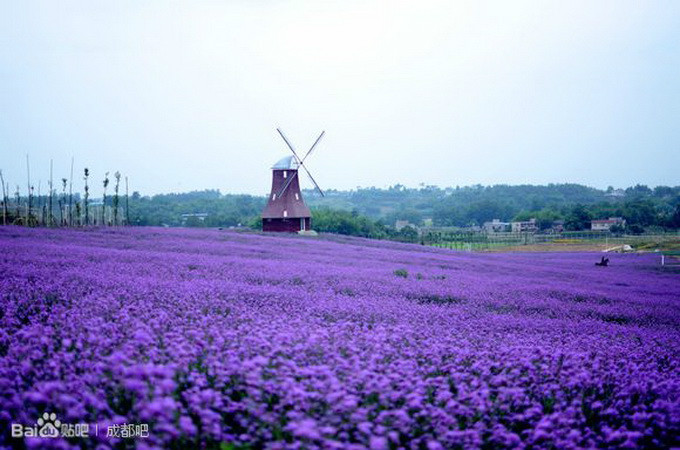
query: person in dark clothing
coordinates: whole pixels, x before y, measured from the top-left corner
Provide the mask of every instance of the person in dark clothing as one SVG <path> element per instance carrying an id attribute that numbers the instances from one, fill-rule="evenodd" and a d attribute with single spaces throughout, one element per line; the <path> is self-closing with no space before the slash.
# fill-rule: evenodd
<path id="1" fill-rule="evenodd" d="M 603 255 L 600 262 L 596 262 L 595 264 L 596 266 L 600 266 L 604 267 L 608 266 L 609 260 L 607 257 L 606 259 Z"/>

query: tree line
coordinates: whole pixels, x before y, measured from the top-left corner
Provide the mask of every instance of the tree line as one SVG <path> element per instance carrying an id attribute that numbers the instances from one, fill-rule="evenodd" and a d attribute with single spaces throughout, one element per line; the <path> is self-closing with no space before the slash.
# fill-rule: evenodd
<path id="1" fill-rule="evenodd" d="M 397 220 L 407 220 L 415 225 L 425 225 L 462 227 L 479 226 L 494 219 L 505 221 L 522 220 L 535 217 L 543 229 L 550 227 L 554 221 L 563 220 L 568 230 L 582 230 L 590 227 L 590 220 L 619 216 L 627 220 L 628 224 L 643 227 L 679 228 L 680 187 L 658 186 L 654 188 L 639 184 L 625 189 L 608 188 L 603 190 L 576 184 L 550 184 L 541 186 L 529 185 L 516 185 L 472 186 L 449 188 L 440 188 L 436 186 L 422 186 L 418 188 L 407 188 L 398 184 L 386 189 L 366 188 L 345 192 L 331 190 L 325 198 L 311 200 L 310 204 L 320 204 L 331 208 L 354 209 L 360 214 L 392 224 Z"/>
<path id="2" fill-rule="evenodd" d="M 303 191 L 303 196 L 313 212 L 313 229 L 375 238 L 388 237 L 393 234 L 396 220 L 405 220 L 416 226 L 461 227 L 479 226 L 496 218 L 503 221 L 524 220 L 536 217 L 540 230 L 550 228 L 555 221 L 564 221 L 564 229 L 576 231 L 590 228 L 590 220 L 612 217 L 623 217 L 632 231 L 658 228 L 669 229 L 680 229 L 680 187 L 659 186 L 654 188 L 640 185 L 618 190 L 613 187 L 603 190 L 575 184 L 552 184 L 544 186 L 522 185 L 473 186 L 450 188 L 427 186 L 409 188 L 399 185 L 384 189 L 367 188 L 348 191 L 328 190 L 323 198 L 310 191 Z M 142 196 L 136 192 L 130 197 L 130 223 L 137 225 L 226 227 L 232 226 L 259 227 L 259 216 L 266 201 L 265 196 L 223 194 L 218 190 L 206 190 L 179 194 L 164 194 L 152 196 Z M 186 216 L 197 213 L 206 214 L 202 217 Z"/>
<path id="3" fill-rule="evenodd" d="M 627 232 L 641 232 L 647 230 L 680 228 L 680 187 L 636 185 L 625 189 L 610 188 L 602 190 L 576 184 L 551 184 L 543 186 L 526 185 L 512 186 L 506 185 L 441 188 L 434 186 L 411 188 L 397 185 L 386 188 L 358 188 L 350 191 L 328 190 L 323 198 L 310 191 L 303 191 L 304 198 L 313 211 L 313 229 L 373 238 L 410 239 L 411 227 L 396 232 L 394 225 L 397 220 L 405 220 L 414 226 L 461 227 L 479 226 L 494 219 L 505 221 L 536 219 L 540 229 L 547 230 L 557 221 L 564 221 L 564 229 L 575 231 L 589 229 L 591 220 L 619 216 L 627 220 Z M 82 192 L 73 191 L 75 176 L 60 178 L 61 184 L 53 185 L 51 175 L 46 195 L 41 194 L 32 183 L 22 193 L 19 185 L 12 196 L 0 172 L 0 182 L 3 191 L 2 204 L 3 223 L 58 226 L 111 225 L 223 227 L 260 227 L 259 216 L 266 202 L 265 196 L 223 194 L 216 189 L 190 192 L 144 196 L 137 192 L 128 195 L 127 176 L 123 195 L 123 177 L 116 171 L 111 180 L 106 172 L 103 179 L 94 180 L 87 167 L 75 187 Z M 109 193 L 112 183 L 113 193 Z"/>

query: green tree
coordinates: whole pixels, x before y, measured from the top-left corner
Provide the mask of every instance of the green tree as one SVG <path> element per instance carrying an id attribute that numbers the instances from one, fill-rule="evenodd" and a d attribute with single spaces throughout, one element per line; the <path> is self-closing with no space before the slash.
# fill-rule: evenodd
<path id="1" fill-rule="evenodd" d="M 623 216 L 629 225 L 638 225 L 643 227 L 656 224 L 656 214 L 654 205 L 651 200 L 644 199 L 646 200 L 637 200 L 630 202 L 625 202 L 623 210 Z"/>
<path id="2" fill-rule="evenodd" d="M 590 222 L 592 219 L 592 215 L 585 206 L 581 204 L 578 204 L 573 207 L 571 211 L 565 220 L 565 229 L 572 231 L 578 231 L 588 229 L 590 228 Z"/>

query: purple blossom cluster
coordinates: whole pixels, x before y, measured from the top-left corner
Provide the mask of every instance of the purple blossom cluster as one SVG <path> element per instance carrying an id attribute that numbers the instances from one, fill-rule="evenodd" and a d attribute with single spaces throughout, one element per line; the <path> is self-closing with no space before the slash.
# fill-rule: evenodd
<path id="1" fill-rule="evenodd" d="M 612 255 L 609 268 L 594 267 L 597 253 L 475 254 L 412 245 L 347 238 L 314 239 L 212 231 L 151 229 L 57 230 L 5 227 L 0 230 L 0 447 L 75 448 L 353 449 L 358 450 L 524 448 L 530 449 L 623 448 L 666 448 L 680 445 L 680 275 L 661 270 L 653 255 Z M 91 423 L 102 427 L 124 424 L 148 424 L 148 437 L 134 439 L 105 436 L 18 440 L 9 435 L 11 423 L 33 424 L 44 412 L 55 413 L 62 423 Z"/>

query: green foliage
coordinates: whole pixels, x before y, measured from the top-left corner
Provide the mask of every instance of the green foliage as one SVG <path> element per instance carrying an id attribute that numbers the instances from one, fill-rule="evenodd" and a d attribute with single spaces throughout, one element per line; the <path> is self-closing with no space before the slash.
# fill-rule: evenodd
<path id="1" fill-rule="evenodd" d="M 398 269 L 394 271 L 394 275 L 398 276 L 396 277 L 408 278 L 408 271 L 405 269 Z"/>
<path id="2" fill-rule="evenodd" d="M 480 225 L 495 218 L 508 221 L 523 211 L 558 211 L 566 206 L 572 206 L 578 203 L 587 204 L 605 200 L 605 192 L 596 189 L 574 184 L 550 184 L 546 186 L 518 185 L 520 186 L 498 185 L 486 187 L 479 185 L 448 190 L 438 201 L 434 209 L 433 218 L 436 225 L 453 226 Z"/>
<path id="3" fill-rule="evenodd" d="M 668 216 L 667 222 L 667 226 L 674 228 L 680 228 L 680 204 L 678 204 L 675 208 L 672 214 Z"/>
<path id="4" fill-rule="evenodd" d="M 622 225 L 617 224 L 610 226 L 610 232 L 616 234 L 624 233 L 625 229 Z"/>
<path id="5" fill-rule="evenodd" d="M 627 228 L 627 232 L 631 234 L 638 235 L 644 233 L 644 228 L 640 225 L 635 223 L 633 224 L 628 226 Z"/>
<path id="6" fill-rule="evenodd" d="M 398 233 L 392 228 L 397 220 L 405 220 L 417 226 L 422 225 L 425 219 L 432 219 L 434 226 L 458 226 L 480 225 L 495 218 L 503 221 L 536 219 L 540 230 L 549 229 L 555 220 L 564 220 L 566 229 L 577 231 L 590 228 L 590 220 L 612 217 L 623 217 L 629 225 L 638 225 L 644 228 L 653 227 L 680 228 L 680 187 L 658 186 L 652 189 L 642 184 L 626 189 L 623 197 L 613 196 L 615 189 L 601 190 L 575 184 L 550 184 L 546 186 L 519 185 L 472 186 L 441 189 L 435 186 L 412 188 L 396 185 L 386 189 L 364 188 L 348 191 L 327 190 L 323 198 L 306 189 L 303 196 L 313 211 L 312 228 L 321 231 L 382 239 L 386 238 L 412 242 L 420 242 L 414 228 L 404 228 Z M 241 225 L 261 229 L 259 216 L 266 201 L 265 197 L 245 195 L 223 195 L 216 189 L 178 194 L 170 194 L 145 197 L 135 192 L 130 197 L 130 222 L 134 225 L 150 225 L 223 227 Z M 206 220 L 182 219 L 182 214 L 207 213 Z"/>
<path id="7" fill-rule="evenodd" d="M 253 217 L 248 220 L 247 225 L 250 228 L 256 230 L 262 230 L 262 217 L 258 215 Z"/>
<path id="8" fill-rule="evenodd" d="M 166 194 L 149 197 L 140 196 L 137 192 L 133 193 L 130 199 L 130 221 L 132 225 L 165 226 L 191 226 L 214 227 L 249 225 L 258 218 L 265 204 L 265 198 L 247 195 L 223 195 L 217 190 L 206 190 L 179 194 Z M 208 215 L 202 220 L 196 217 L 181 218 L 183 214 L 196 214 L 203 213 Z"/>
<path id="9" fill-rule="evenodd" d="M 565 229 L 570 231 L 574 231 L 588 229 L 590 228 L 591 223 L 590 223 L 593 217 L 590 211 L 583 205 L 577 204 L 571 211 L 567 216 L 565 222 Z"/>
<path id="10" fill-rule="evenodd" d="M 417 230 L 411 226 L 406 226 L 397 232 L 393 233 L 393 239 L 408 242 L 417 242 L 419 235 Z"/>
<path id="11" fill-rule="evenodd" d="M 631 224 L 635 224 L 643 227 L 656 224 L 656 212 L 653 203 L 649 200 L 637 199 L 633 201 L 625 204 L 621 215 Z"/>
<path id="12" fill-rule="evenodd" d="M 389 237 L 390 233 L 388 229 L 383 225 L 364 216 L 359 215 L 356 211 L 334 210 L 327 208 L 321 208 L 312 210 L 312 228 L 317 231 L 322 232 L 327 232 L 364 237 L 381 239 Z"/>

